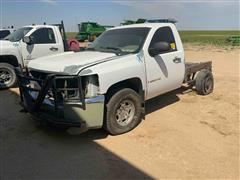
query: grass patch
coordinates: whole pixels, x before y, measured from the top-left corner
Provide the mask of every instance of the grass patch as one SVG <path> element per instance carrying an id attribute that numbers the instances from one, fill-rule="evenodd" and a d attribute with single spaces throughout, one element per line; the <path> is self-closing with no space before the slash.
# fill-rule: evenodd
<path id="1" fill-rule="evenodd" d="M 238 41 L 233 41 L 232 37 L 234 37 L 234 39 L 240 37 L 240 31 L 179 31 L 183 43 L 187 43 L 204 44 L 208 44 L 220 46 L 224 46 L 228 45 L 235 46 L 240 46 L 240 42 Z"/>

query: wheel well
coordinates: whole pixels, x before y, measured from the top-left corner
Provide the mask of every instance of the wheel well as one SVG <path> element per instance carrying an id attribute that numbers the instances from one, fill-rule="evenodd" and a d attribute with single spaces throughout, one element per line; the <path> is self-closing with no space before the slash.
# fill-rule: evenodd
<path id="1" fill-rule="evenodd" d="M 126 80 L 122 81 L 121 81 L 111 86 L 108 90 L 106 94 L 106 102 L 108 102 L 108 101 L 111 97 L 114 94 L 119 90 L 124 88 L 128 88 L 132 89 L 138 93 L 143 99 L 144 101 L 144 93 L 141 80 L 138 78 L 133 78 L 129 79 Z"/>
<path id="2" fill-rule="evenodd" d="M 18 67 L 19 65 L 18 61 L 16 57 L 12 55 L 3 55 L 5 56 L 0 56 L 0 63 L 6 63 L 10 64 L 15 67 Z"/>

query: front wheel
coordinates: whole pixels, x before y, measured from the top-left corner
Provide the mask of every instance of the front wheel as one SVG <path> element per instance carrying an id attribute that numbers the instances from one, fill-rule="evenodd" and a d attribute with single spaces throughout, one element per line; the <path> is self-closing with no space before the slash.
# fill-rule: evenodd
<path id="1" fill-rule="evenodd" d="M 14 87 L 16 84 L 17 80 L 16 75 L 14 69 L 15 68 L 11 65 L 6 63 L 0 63 L 0 89 L 9 88 Z"/>
<path id="2" fill-rule="evenodd" d="M 127 88 L 119 91 L 112 96 L 106 106 L 106 117 L 104 127 L 106 131 L 113 135 L 117 135 L 125 133 L 135 128 L 141 121 L 142 108 L 141 103 L 141 98 L 134 90 Z"/>

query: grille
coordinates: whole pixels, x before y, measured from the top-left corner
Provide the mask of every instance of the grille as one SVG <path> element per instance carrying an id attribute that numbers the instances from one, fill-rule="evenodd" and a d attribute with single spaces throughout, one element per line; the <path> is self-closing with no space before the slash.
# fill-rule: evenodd
<path id="1" fill-rule="evenodd" d="M 77 103 L 79 107 L 85 110 L 86 108 L 85 103 L 84 94 L 81 77 L 77 76 L 66 75 L 60 75 L 50 74 L 42 72 L 31 70 L 30 73 L 32 77 L 23 75 L 18 73 L 19 85 L 20 89 L 21 87 L 21 92 L 24 93 L 24 97 L 29 99 L 26 101 L 31 104 L 27 105 L 36 111 L 40 109 L 43 102 L 46 103 L 50 100 L 54 101 L 55 107 L 56 112 L 60 104 L 60 106 L 66 103 Z M 31 94 L 36 91 L 39 92 L 37 98 L 33 98 Z M 23 98 L 22 94 L 21 97 Z"/>

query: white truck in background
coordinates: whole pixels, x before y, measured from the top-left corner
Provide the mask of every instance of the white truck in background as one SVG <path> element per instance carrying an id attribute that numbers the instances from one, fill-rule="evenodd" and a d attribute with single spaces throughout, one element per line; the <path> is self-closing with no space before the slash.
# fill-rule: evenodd
<path id="1" fill-rule="evenodd" d="M 35 25 L 25 26 L 13 32 L 6 37 L 2 40 L 0 40 L 0 89 L 7 88 L 15 86 L 17 80 L 16 75 L 14 69 L 16 67 L 26 68 L 29 62 L 30 61 L 37 58 L 48 55 L 52 55 L 61 53 L 68 50 L 68 45 L 66 39 L 65 31 L 64 26 L 62 20 L 61 24 L 49 25 Z"/>
<path id="2" fill-rule="evenodd" d="M 25 111 L 30 113 L 42 121 L 46 121 L 59 125 L 63 125 L 69 127 L 77 127 L 83 130 L 100 128 L 103 127 L 111 134 L 115 135 L 125 133 L 136 127 L 141 121 L 145 113 L 145 101 L 178 88 L 185 84 L 195 86 L 197 93 L 203 95 L 207 95 L 213 91 L 213 84 L 212 66 L 211 62 L 197 63 L 186 63 L 185 59 L 183 46 L 177 30 L 173 22 L 165 20 L 156 20 L 156 22 L 115 27 L 105 32 L 98 37 L 89 48 L 82 52 L 75 53 L 71 52 L 54 55 L 40 58 L 29 63 L 28 69 L 29 75 L 23 74 L 20 70 L 16 70 L 18 78 L 22 105 Z"/>

